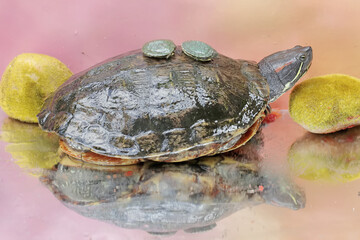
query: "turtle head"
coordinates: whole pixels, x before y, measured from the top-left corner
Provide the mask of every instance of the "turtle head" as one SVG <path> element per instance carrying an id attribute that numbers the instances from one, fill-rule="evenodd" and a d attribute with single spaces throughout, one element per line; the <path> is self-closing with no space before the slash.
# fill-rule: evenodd
<path id="1" fill-rule="evenodd" d="M 310 66 L 312 61 L 312 48 L 309 46 L 305 47 L 299 46 L 295 46 L 294 48 L 278 52 L 268 56 L 261 60 L 258 65 L 261 73 L 267 80 L 270 88 L 270 102 L 274 101 L 293 86 L 299 79 L 303 76 Z"/>
<path id="2" fill-rule="evenodd" d="M 289 209 L 297 210 L 305 207 L 306 199 L 304 191 L 294 183 L 288 178 L 283 176 L 275 175 L 268 175 L 264 180 L 266 181 L 264 182 L 265 188 L 263 193 L 263 197 L 266 203 L 277 206 L 282 207 L 291 208 Z"/>

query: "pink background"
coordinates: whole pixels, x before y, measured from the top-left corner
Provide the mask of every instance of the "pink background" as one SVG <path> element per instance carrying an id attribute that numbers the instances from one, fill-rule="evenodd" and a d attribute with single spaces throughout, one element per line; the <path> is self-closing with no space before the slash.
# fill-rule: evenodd
<path id="1" fill-rule="evenodd" d="M 358 0 L 327 0 L 321 1 L 305 0 L 285 1 L 281 0 L 223 1 L 210 0 L 204 1 L 185 0 L 177 1 L 145 0 L 127 1 L 105 0 L 81 0 L 77 1 L 63 0 L 56 1 L 36 0 L 0 0 L 0 74 L 4 71 L 8 63 L 17 55 L 24 52 L 33 52 L 51 55 L 63 61 L 75 73 L 113 56 L 127 51 L 140 48 L 147 41 L 160 38 L 168 38 L 179 44 L 186 40 L 192 39 L 205 41 L 220 52 L 234 58 L 250 59 L 258 61 L 263 57 L 276 51 L 299 45 L 312 45 L 314 53 L 314 60 L 309 72 L 304 78 L 332 73 L 341 73 L 360 77 L 360 4 Z M 287 108 L 288 93 L 273 105 L 276 107 Z"/>
<path id="2" fill-rule="evenodd" d="M 112 56 L 141 47 L 147 41 L 159 38 L 168 38 L 179 44 L 186 40 L 192 39 L 205 41 L 219 52 L 234 58 L 250 59 L 258 61 L 263 57 L 276 51 L 299 45 L 312 45 L 314 53 L 313 64 L 305 78 L 332 73 L 341 73 L 360 77 L 360 2 L 356 0 L 296 0 L 292 1 L 278 0 L 254 0 L 250 1 L 212 0 L 203 1 L 189 0 L 130 0 L 126 1 L 106 0 L 60 0 L 56 1 L 42 0 L 0 0 L 0 74 L 4 71 L 9 62 L 18 54 L 26 52 L 42 53 L 56 57 L 68 65 L 74 73 L 78 72 Z M 118 228 L 112 225 L 85 218 L 67 209 L 35 178 L 23 173 L 19 167 L 10 161 L 11 156 L 5 152 L 1 142 L 0 163 L 0 239 L 159 239 L 144 232 Z M 222 220 L 216 230 L 191 236 L 195 239 L 237 239 L 251 236 L 252 239 L 262 239 L 265 234 L 270 239 L 311 239 L 312 234 L 317 233 L 325 239 L 340 239 L 340 236 L 349 239 L 358 239 L 352 234 L 359 222 L 359 212 L 358 181 L 338 186 L 327 186 L 300 181 L 301 185 L 305 187 L 309 196 L 307 208 L 299 214 L 286 209 L 278 209 L 263 205 L 237 213 L 234 217 Z M 275 107 L 287 108 L 288 92 L 272 105 Z M 302 231 L 287 226 L 297 222 L 308 230 Z M 186 239 L 190 236 L 179 235 L 171 239 Z M 236 228 L 228 227 L 241 221 Z M 1 111 L 1 120 L 5 117 Z"/>

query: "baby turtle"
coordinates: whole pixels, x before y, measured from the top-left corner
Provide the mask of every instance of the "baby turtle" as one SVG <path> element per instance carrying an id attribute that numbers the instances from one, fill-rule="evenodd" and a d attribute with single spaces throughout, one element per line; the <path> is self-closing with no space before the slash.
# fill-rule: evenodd
<path id="1" fill-rule="evenodd" d="M 170 40 L 156 40 L 152 41 L 145 43 L 142 49 L 143 52 L 145 56 L 152 57 L 162 58 L 166 58 L 170 57 L 173 53 L 176 47 L 176 45 Z"/>
<path id="2" fill-rule="evenodd" d="M 182 49 L 185 54 L 197 60 L 202 61 L 209 61 L 214 57 L 217 55 L 216 51 L 211 47 L 205 43 L 204 43 L 200 41 L 187 41 L 183 43 L 182 44 Z"/>
<path id="3" fill-rule="evenodd" d="M 186 53 L 186 43 L 184 48 L 177 47 L 172 57 L 168 58 L 147 57 L 141 50 L 129 52 L 106 61 L 71 77 L 48 98 L 38 116 L 39 123 L 44 130 L 57 133 L 63 140 L 60 145 L 69 154 L 83 160 L 105 165 L 115 165 L 132 164 L 140 161 L 149 160 L 165 162 L 176 162 L 188 160 L 207 155 L 212 155 L 236 149 L 248 141 L 256 132 L 264 117 L 268 103 L 273 101 L 294 85 L 309 68 L 312 60 L 312 48 L 297 46 L 291 49 L 278 52 L 266 57 L 257 64 L 251 61 L 232 59 L 220 54 L 213 54 L 210 61 L 201 61 L 201 56 L 190 57 Z"/>

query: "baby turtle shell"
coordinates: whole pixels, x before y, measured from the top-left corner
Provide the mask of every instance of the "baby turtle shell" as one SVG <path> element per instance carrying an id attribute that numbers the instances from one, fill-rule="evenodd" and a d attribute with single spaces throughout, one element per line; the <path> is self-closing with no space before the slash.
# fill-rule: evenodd
<path id="1" fill-rule="evenodd" d="M 199 41 L 187 41 L 183 43 L 182 44 L 182 49 L 185 54 L 190 57 L 196 60 L 201 61 L 210 61 L 213 57 L 217 55 L 216 51 L 210 46 L 207 44 L 203 42 Z"/>
<path id="2" fill-rule="evenodd" d="M 153 40 L 155 41 L 146 42 L 142 48 L 143 53 L 145 56 L 159 58 L 169 58 L 173 53 L 176 47 L 176 45 L 170 40 Z"/>

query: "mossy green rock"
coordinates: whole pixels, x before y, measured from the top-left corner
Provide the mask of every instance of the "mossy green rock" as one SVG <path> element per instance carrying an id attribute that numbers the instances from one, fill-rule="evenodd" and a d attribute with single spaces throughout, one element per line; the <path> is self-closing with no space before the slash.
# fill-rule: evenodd
<path id="1" fill-rule="evenodd" d="M 293 120 L 309 131 L 315 133 L 329 133 L 355 126 L 356 125 L 360 125 L 360 79 L 346 75 L 336 74 L 330 75 L 317 77 L 307 80 L 297 85 L 290 94 L 289 111 Z"/>
<path id="2" fill-rule="evenodd" d="M 37 123 L 36 115 L 39 113 L 46 97 L 70 77 L 73 73 L 62 62 L 55 58 L 42 54 L 27 53 L 19 55 L 13 59 L 6 69 L 2 77 L 0 84 L 0 105 L 4 112 L 10 117 L 24 122 Z"/>

